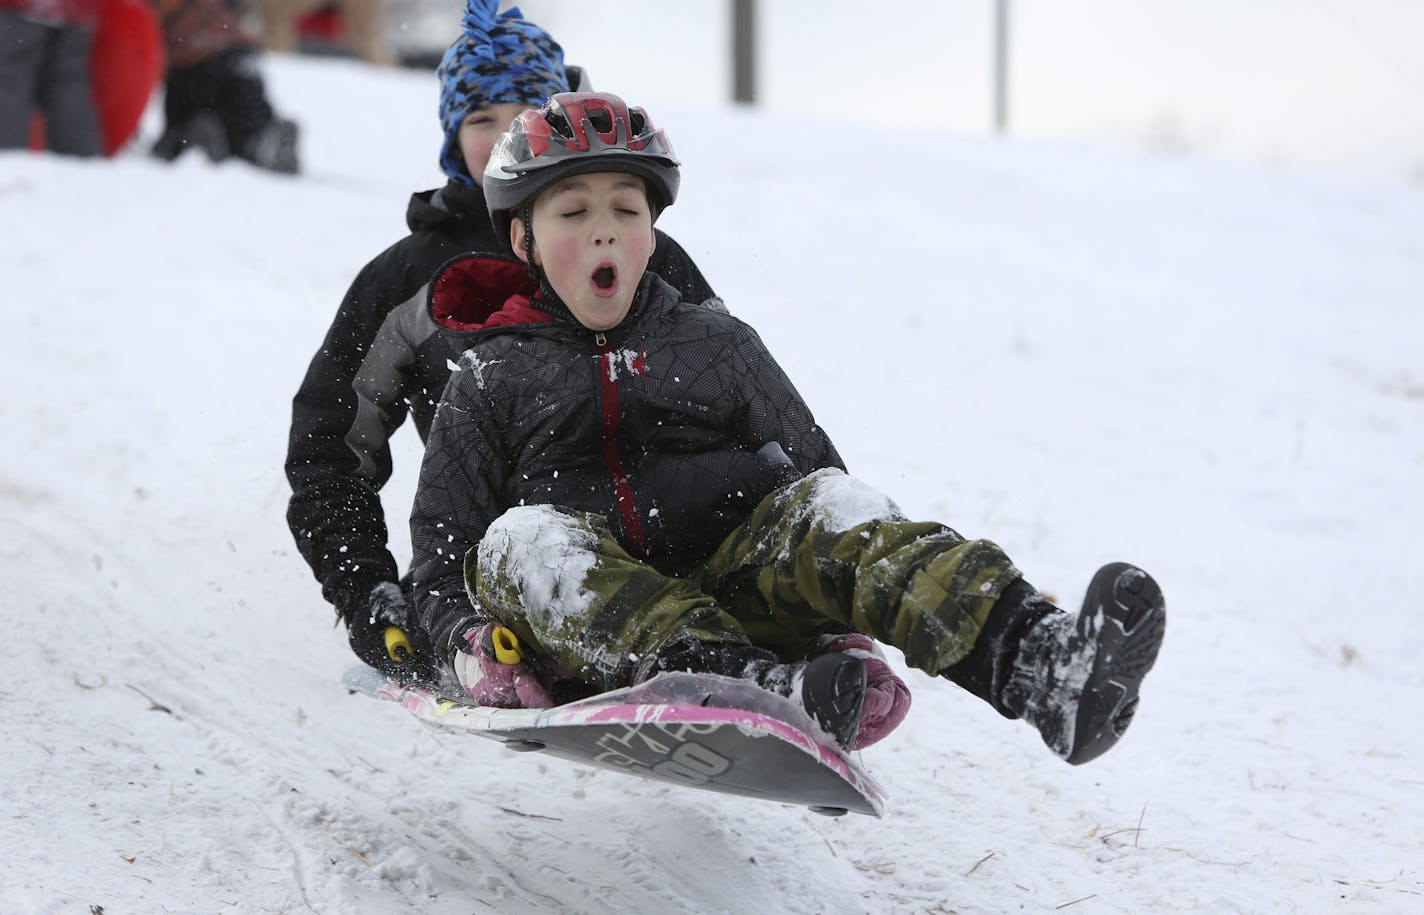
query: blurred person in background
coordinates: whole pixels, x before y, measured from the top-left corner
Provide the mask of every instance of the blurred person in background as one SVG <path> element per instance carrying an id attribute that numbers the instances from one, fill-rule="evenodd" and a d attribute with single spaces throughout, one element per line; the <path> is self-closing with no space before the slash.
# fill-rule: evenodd
<path id="1" fill-rule="evenodd" d="M 189 149 L 200 149 L 215 163 L 235 156 L 270 171 L 294 175 L 299 169 L 297 124 L 276 114 L 267 97 L 265 86 L 257 65 L 258 44 L 244 31 L 232 7 L 224 0 L 154 0 L 161 20 L 167 58 L 164 110 L 165 129 L 151 151 L 156 157 L 170 162 Z"/>
<path id="2" fill-rule="evenodd" d="M 299 22 L 306 16 L 332 7 L 339 16 L 344 42 L 357 57 L 375 65 L 391 65 L 396 62 L 386 40 L 387 0 L 254 0 L 262 22 L 262 41 L 266 50 L 293 53 L 299 49 Z"/>
<path id="3" fill-rule="evenodd" d="M 101 0 L 0 0 L 0 149 L 26 148 L 30 141 L 34 112 L 44 114 L 46 147 L 57 153 L 79 156 L 98 156 L 103 153 L 101 131 L 94 99 L 89 59 L 100 17 Z"/>

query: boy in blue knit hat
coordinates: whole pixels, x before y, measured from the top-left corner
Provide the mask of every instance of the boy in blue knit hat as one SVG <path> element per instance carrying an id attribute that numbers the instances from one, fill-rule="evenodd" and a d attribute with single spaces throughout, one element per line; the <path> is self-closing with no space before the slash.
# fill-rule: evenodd
<path id="1" fill-rule="evenodd" d="M 500 250 L 480 183 L 494 141 L 519 111 L 584 82 L 578 69 L 565 66 L 560 44 L 513 8 L 500 15 L 497 0 L 468 0 L 461 36 L 451 46 L 438 69 L 441 89 L 439 112 L 444 134 L 439 161 L 449 179 L 444 188 L 413 194 L 405 216 L 411 233 L 370 261 L 354 279 L 294 398 L 286 471 L 293 490 L 287 518 L 298 547 L 348 631 L 350 645 L 358 657 L 382 669 L 393 669 L 384 644 L 384 629 L 393 625 L 411 632 L 409 596 L 388 545 L 385 512 L 378 492 L 392 474 L 391 436 L 410 414 L 423 442 L 457 355 L 425 316 L 423 288 L 439 266 L 458 253 Z M 689 256 L 661 231 L 649 267 L 675 287 L 685 301 L 716 302 L 714 293 Z M 424 646 L 415 645 L 417 662 Z"/>
<path id="2" fill-rule="evenodd" d="M 441 83 L 440 116 L 445 138 L 440 154 L 441 167 L 455 182 L 476 186 L 489 150 L 479 138 L 487 137 L 489 145 L 532 100 L 579 87 L 570 84 L 582 79 L 582 71 L 565 67 L 562 48 L 542 28 L 522 18 L 517 6 L 496 17 L 493 12 L 498 3 L 471 3 L 462 19 L 464 34 L 447 50 L 437 71 Z M 466 155 L 465 144 L 479 142 L 477 149 Z M 466 159 L 476 159 L 476 168 L 471 169 Z"/>

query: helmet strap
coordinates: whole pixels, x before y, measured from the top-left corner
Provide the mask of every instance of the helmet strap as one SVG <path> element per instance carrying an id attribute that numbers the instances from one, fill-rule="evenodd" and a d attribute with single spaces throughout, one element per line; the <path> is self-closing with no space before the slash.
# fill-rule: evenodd
<path id="1" fill-rule="evenodd" d="M 534 236 L 532 220 L 533 200 L 525 202 L 520 213 L 524 226 L 524 249 L 526 264 L 529 274 L 537 283 L 539 288 L 538 297 L 550 304 L 563 306 L 562 300 L 550 284 L 542 268 L 535 265 L 534 254 Z"/>
<path id="2" fill-rule="evenodd" d="M 525 202 L 521 209 L 520 214 L 524 227 L 524 250 L 526 264 L 531 276 L 542 283 L 539 271 L 534 262 L 534 246 L 532 216 L 533 202 L 530 200 Z"/>

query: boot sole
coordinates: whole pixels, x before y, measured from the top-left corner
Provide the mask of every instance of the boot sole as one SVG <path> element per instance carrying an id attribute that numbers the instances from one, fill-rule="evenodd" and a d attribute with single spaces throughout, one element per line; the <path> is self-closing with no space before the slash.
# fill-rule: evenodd
<path id="1" fill-rule="evenodd" d="M 819 656 L 811 661 L 804 671 L 801 689 L 803 705 L 824 731 L 831 735 L 842 748 L 850 748 L 858 734 L 867 681 L 865 666 L 861 659 L 838 653 Z"/>
<path id="2" fill-rule="evenodd" d="M 1079 619 L 1080 636 L 1097 644 L 1093 667 L 1085 684 L 1076 719 L 1073 743 L 1065 761 L 1077 765 L 1096 759 L 1118 742 L 1131 723 L 1138 704 L 1141 682 L 1154 664 L 1165 635 L 1165 604 L 1160 587 L 1147 573 L 1127 563 L 1112 563 L 1099 570 L 1089 585 Z"/>

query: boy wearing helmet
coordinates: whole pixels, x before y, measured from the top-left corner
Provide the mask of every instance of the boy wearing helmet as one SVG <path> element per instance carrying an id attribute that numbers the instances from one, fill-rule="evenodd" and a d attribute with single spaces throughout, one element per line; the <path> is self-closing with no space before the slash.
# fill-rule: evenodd
<path id="1" fill-rule="evenodd" d="M 743 678 L 798 701 L 840 745 L 856 748 L 875 741 L 904 714 L 906 695 L 867 705 L 871 637 L 900 647 L 910 665 L 961 684 L 1008 717 L 1023 717 L 1069 763 L 1086 763 L 1111 747 L 1127 727 L 1165 631 L 1162 592 L 1147 573 L 1121 562 L 1103 567 L 1092 580 L 1081 614 L 1065 614 L 1038 594 L 994 543 L 964 538 L 943 524 L 908 521 L 890 501 L 847 475 L 834 446 L 753 330 L 735 317 L 687 304 L 647 266 L 653 221 L 677 197 L 678 165 L 665 134 L 615 96 L 569 93 L 520 115 L 495 146 L 484 179 L 491 215 L 519 259 L 469 258 L 449 264 L 433 283 L 429 314 L 465 349 L 432 426 L 412 517 L 415 591 L 425 636 L 446 665 L 446 685 L 487 704 L 545 706 L 569 690 L 603 691 L 642 681 L 664 671 L 690 670 Z M 512 629 L 533 660 L 502 666 L 489 657 L 495 624 Z M 500 301 L 465 294 L 502 284 L 508 294 Z"/>
<path id="2" fill-rule="evenodd" d="M 298 547 L 348 631 L 350 646 L 362 660 L 386 670 L 399 670 L 388 656 L 382 633 L 388 626 L 409 627 L 410 606 L 395 558 L 388 547 L 385 514 L 379 492 L 392 474 L 391 436 L 410 414 L 419 437 L 425 437 L 455 356 L 425 315 L 422 288 L 441 264 L 460 252 L 501 250 L 502 241 L 491 226 L 481 181 L 492 144 L 516 114 L 581 80 L 581 72 L 564 64 L 562 49 L 547 33 L 512 9 L 499 14 L 497 0 L 469 0 L 461 32 L 441 62 L 439 115 L 444 136 L 438 159 L 449 180 L 442 189 L 413 194 L 407 213 L 410 233 L 367 264 L 354 279 L 294 398 L 286 471 L 292 490 L 287 520 Z M 720 303 L 690 257 L 668 236 L 656 232 L 650 263 L 690 301 Z"/>

